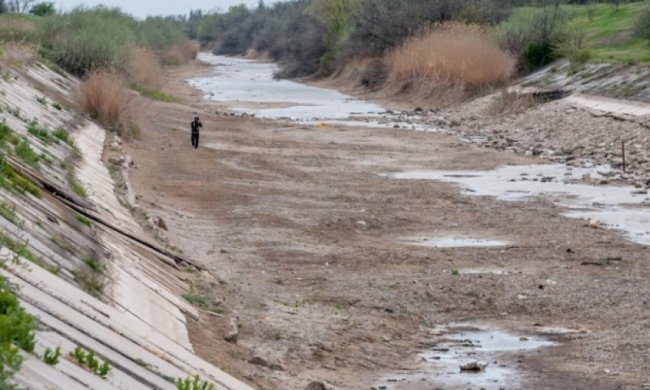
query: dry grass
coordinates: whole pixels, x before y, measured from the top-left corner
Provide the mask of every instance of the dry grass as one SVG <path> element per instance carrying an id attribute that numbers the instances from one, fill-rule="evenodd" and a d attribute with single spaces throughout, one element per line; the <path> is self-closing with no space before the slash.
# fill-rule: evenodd
<path id="1" fill-rule="evenodd" d="M 108 70 L 98 70 L 92 72 L 83 83 L 80 89 L 79 100 L 80 107 L 93 118 L 106 127 L 117 131 L 123 134 L 126 130 L 130 128 L 130 108 L 133 98 L 133 94 L 128 90 L 122 77 L 117 72 Z"/>
<path id="2" fill-rule="evenodd" d="M 399 48 L 388 54 L 385 60 L 389 74 L 387 86 L 398 93 L 411 92 L 427 98 L 446 100 L 456 100 L 469 93 L 474 93 L 488 87 L 504 84 L 511 78 L 515 67 L 515 60 L 512 56 L 500 49 L 497 42 L 482 27 L 454 22 L 435 25 L 418 35 L 408 40 Z"/>
<path id="3" fill-rule="evenodd" d="M 494 97 L 486 109 L 486 114 L 493 116 L 516 114 L 522 113 L 535 105 L 535 100 L 531 94 L 521 94 L 515 90 L 511 90 L 508 88 L 503 88 L 501 92 Z"/>
<path id="4" fill-rule="evenodd" d="M 163 72 L 158 58 L 155 53 L 145 49 L 136 47 L 131 50 L 130 60 L 128 68 L 129 77 L 130 81 L 151 88 L 159 88 L 162 82 L 163 76 Z"/>
<path id="5" fill-rule="evenodd" d="M 183 42 L 175 44 L 160 54 L 160 57 L 163 63 L 167 65 L 177 65 L 185 63 L 195 58 L 198 54 L 198 45 L 191 41 L 187 40 Z"/>

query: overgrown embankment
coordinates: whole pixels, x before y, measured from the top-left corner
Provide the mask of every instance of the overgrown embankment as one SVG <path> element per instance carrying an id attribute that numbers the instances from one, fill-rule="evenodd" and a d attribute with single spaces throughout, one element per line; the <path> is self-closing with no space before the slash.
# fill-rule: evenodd
<path id="1" fill-rule="evenodd" d="M 573 71 L 591 63 L 644 63 L 650 59 L 648 18 L 650 7 L 645 1 L 527 1 L 491 0 L 462 2 L 441 0 L 430 1 L 382 0 L 299 0 L 250 9 L 244 6 L 232 7 L 226 12 L 194 15 L 188 21 L 188 32 L 208 46 L 216 45 L 215 53 L 242 55 L 251 51 L 261 53 L 282 65 L 279 77 L 344 75 L 347 82 L 374 90 L 384 90 L 384 94 L 421 100 L 423 104 L 443 105 L 485 93 L 562 58 L 570 59 Z M 449 23 L 458 26 L 455 34 L 450 37 Z M 515 61 L 514 68 L 505 58 L 506 52 Z M 469 31 L 481 29 L 481 39 Z"/>
<path id="2" fill-rule="evenodd" d="M 105 126 L 129 138 L 137 135 L 137 127 L 133 119 L 137 113 L 131 90 L 150 98 L 172 101 L 173 97 L 166 96 L 159 90 L 163 66 L 172 66 L 184 63 L 196 56 L 197 48 L 186 36 L 180 24 L 168 18 L 155 17 L 139 21 L 117 9 L 97 7 L 89 9 L 79 8 L 65 14 L 52 14 L 41 17 L 11 14 L 0 15 L 0 20 L 10 22 L 0 29 L 0 39 L 8 55 L 33 51 L 39 59 L 72 74 L 82 78 L 84 82 L 77 97 L 77 102 L 85 112 Z"/>

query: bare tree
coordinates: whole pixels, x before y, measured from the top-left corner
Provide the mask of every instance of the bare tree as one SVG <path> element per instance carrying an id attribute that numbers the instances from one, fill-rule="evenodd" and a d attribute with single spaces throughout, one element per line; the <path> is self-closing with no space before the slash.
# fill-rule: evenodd
<path id="1" fill-rule="evenodd" d="M 20 13 L 25 13 L 29 10 L 30 6 L 34 4 L 36 0 L 7 0 L 6 2 L 6 6 L 9 12 Z"/>

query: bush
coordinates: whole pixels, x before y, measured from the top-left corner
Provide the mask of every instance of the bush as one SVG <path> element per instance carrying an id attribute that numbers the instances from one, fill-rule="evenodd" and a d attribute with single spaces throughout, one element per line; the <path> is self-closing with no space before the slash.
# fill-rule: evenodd
<path id="1" fill-rule="evenodd" d="M 532 71 L 543 66 L 550 64 L 558 58 L 557 54 L 552 43 L 548 41 L 536 42 L 529 45 L 522 54 L 523 66 L 528 71 Z"/>
<path id="2" fill-rule="evenodd" d="M 198 49 L 197 45 L 192 42 L 188 40 L 183 40 L 185 41 L 178 42 L 172 45 L 168 48 L 159 54 L 164 65 L 177 65 L 185 63 L 191 60 L 196 58 L 198 54 Z"/>
<path id="3" fill-rule="evenodd" d="M 151 50 L 135 47 L 131 49 L 130 59 L 128 69 L 128 74 L 130 81 L 151 88 L 159 88 L 162 82 L 163 72 L 158 57 Z"/>
<path id="4" fill-rule="evenodd" d="M 132 96 L 126 87 L 122 77 L 114 71 L 102 70 L 96 70 L 91 73 L 84 82 L 80 89 L 79 100 L 80 105 L 84 111 L 88 113 L 91 117 L 103 125 L 119 132 L 127 127 L 129 122 L 129 107 Z"/>
<path id="5" fill-rule="evenodd" d="M 559 5 L 536 8 L 521 8 L 516 10 L 509 19 L 498 26 L 498 36 L 501 47 L 519 57 L 523 68 L 530 71 L 554 61 L 558 56 L 554 48 L 561 40 L 566 23 L 566 14 Z"/>
<path id="6" fill-rule="evenodd" d="M 50 2 L 41 2 L 36 4 L 31 8 L 29 12 L 34 15 L 39 16 L 45 16 L 52 15 L 56 13 L 56 9 L 54 3 Z"/>
<path id="7" fill-rule="evenodd" d="M 500 49 L 496 41 L 490 38 L 484 29 L 476 25 L 469 25 L 455 22 L 437 25 L 421 34 L 406 41 L 403 46 L 393 51 L 386 57 L 389 71 L 389 83 L 403 91 L 413 84 L 428 89 L 457 90 L 461 92 L 473 92 L 486 87 L 506 83 L 513 74 L 515 61 L 511 56 Z"/>
<path id="8" fill-rule="evenodd" d="M 650 1 L 646 1 L 646 3 L 636 22 L 634 27 L 634 31 L 635 35 L 644 39 L 650 40 Z"/>
<path id="9" fill-rule="evenodd" d="M 124 71 L 128 64 L 131 48 L 136 45 L 135 20 L 117 9 L 98 7 L 89 10 L 78 8 L 67 14 L 50 16 L 43 19 L 39 26 L 40 39 L 43 46 L 43 53 L 58 65 L 71 73 L 82 76 L 91 71 L 102 68 L 112 68 Z"/>

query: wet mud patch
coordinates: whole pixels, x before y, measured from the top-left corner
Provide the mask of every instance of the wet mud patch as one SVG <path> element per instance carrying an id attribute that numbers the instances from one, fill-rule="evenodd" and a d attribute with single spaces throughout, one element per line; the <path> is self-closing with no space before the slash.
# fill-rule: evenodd
<path id="1" fill-rule="evenodd" d="M 537 350 L 557 345 L 558 343 L 537 335 L 513 333 L 494 328 L 465 325 L 451 325 L 447 327 L 439 328 L 434 331 L 436 339 L 421 349 L 415 357 L 419 362 L 413 370 L 399 372 L 381 379 L 373 388 L 379 390 L 420 390 L 436 388 L 453 389 L 490 389 L 517 388 L 523 381 L 526 374 L 520 363 L 517 362 L 519 356 L 533 353 Z"/>
<path id="2" fill-rule="evenodd" d="M 594 228 L 605 227 L 623 231 L 629 240 L 645 245 L 650 245 L 650 198 L 647 193 L 630 186 L 617 186 L 586 184 L 605 180 L 611 171 L 611 167 L 603 166 L 587 168 L 577 168 L 559 164 L 541 165 L 504 166 L 491 171 L 451 171 L 417 170 L 392 174 L 393 178 L 413 180 L 432 180 L 458 184 L 464 187 L 466 194 L 476 196 L 488 196 L 507 201 L 523 201 L 541 198 L 549 200 L 556 205 L 567 209 L 564 215 L 568 217 L 588 220 L 588 226 Z"/>
<path id="3" fill-rule="evenodd" d="M 398 240 L 408 245 L 435 248 L 490 248 L 503 247 L 511 244 L 507 241 L 493 238 L 482 237 L 475 235 L 457 234 L 459 235 L 444 235 L 436 237 L 408 237 Z"/>

